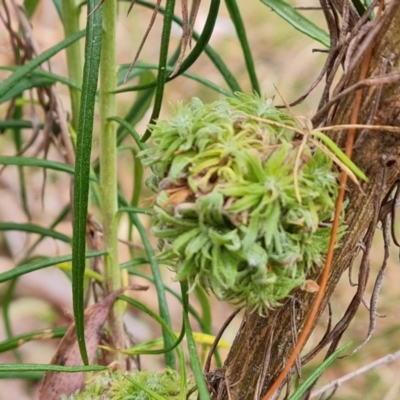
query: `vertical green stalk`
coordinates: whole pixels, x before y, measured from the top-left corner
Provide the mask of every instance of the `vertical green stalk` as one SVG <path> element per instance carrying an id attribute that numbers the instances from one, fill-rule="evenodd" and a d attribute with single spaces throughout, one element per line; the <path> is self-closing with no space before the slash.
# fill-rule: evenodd
<path id="1" fill-rule="evenodd" d="M 117 180 L 117 155 L 115 122 L 107 119 L 116 115 L 116 100 L 114 92 L 117 85 L 116 51 L 117 0 L 106 0 L 103 5 L 103 31 L 102 48 L 100 64 L 100 84 L 99 99 L 101 134 L 100 141 L 100 175 L 101 197 L 103 220 L 103 232 L 104 248 L 109 252 L 105 259 L 105 272 L 106 294 L 121 288 L 121 275 L 118 260 L 118 246 L 117 231 L 118 227 Z M 124 348 L 123 310 L 117 301 L 110 312 L 109 323 L 113 336 L 115 348 Z"/>
<path id="2" fill-rule="evenodd" d="M 81 45 L 80 42 L 75 42 L 66 49 L 68 71 L 69 79 L 81 87 L 83 76 Z M 80 30 L 79 21 L 81 7 L 79 7 L 76 0 L 62 0 L 63 14 L 63 22 L 65 37 L 68 37 Z M 72 115 L 72 125 L 75 131 L 78 130 L 80 106 L 80 94 L 79 90 L 69 87 L 70 92 Z"/>

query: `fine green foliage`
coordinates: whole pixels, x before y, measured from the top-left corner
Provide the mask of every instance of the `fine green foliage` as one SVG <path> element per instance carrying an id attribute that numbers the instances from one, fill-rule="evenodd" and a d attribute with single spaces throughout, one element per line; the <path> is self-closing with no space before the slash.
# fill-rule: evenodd
<path id="1" fill-rule="evenodd" d="M 311 21 L 295 10 L 292 6 L 285 2 L 281 0 L 261 0 L 261 2 L 268 6 L 282 18 L 288 22 L 294 28 L 299 31 L 324 45 L 325 47 L 329 47 L 330 43 L 330 38 L 328 34 L 317 26 Z"/>
<path id="2" fill-rule="evenodd" d="M 311 142 L 305 142 L 289 128 L 297 126 L 296 121 L 287 113 L 274 108 L 271 101 L 257 96 L 238 94 L 236 98 L 229 98 L 206 105 L 195 99 L 187 106 L 179 105 L 170 119 L 152 125 L 153 146 L 141 153 L 145 164 L 152 167 L 153 173 L 146 182 L 157 194 L 154 206 L 155 225 L 153 231 L 159 239 L 160 261 L 175 262 L 176 280 L 183 281 L 188 280 L 194 285 L 199 284 L 207 290 L 212 290 L 217 298 L 237 304 L 244 304 L 262 314 L 275 306 L 295 288 L 304 285 L 309 271 L 322 265 L 331 230 L 320 222 L 330 220 L 337 191 L 336 174 L 332 172 L 332 161 Z M 256 121 L 254 117 L 267 119 L 286 125 L 287 129 Z"/>
<path id="3" fill-rule="evenodd" d="M 312 386 L 315 382 L 328 368 L 335 360 L 339 354 L 350 347 L 351 343 L 348 343 L 335 351 L 320 364 L 315 370 L 297 389 L 289 399 L 290 400 L 298 400 L 302 399 L 307 390 Z"/>
<path id="4" fill-rule="evenodd" d="M 129 398 L 131 400 L 151 400 L 155 399 L 172 400 L 176 400 L 180 399 L 180 378 L 177 372 L 167 368 L 164 372 L 148 371 L 137 371 L 125 374 L 120 372 L 108 372 L 98 375 L 96 379 L 86 386 L 82 392 L 70 396 L 67 400 L 96 400 L 100 398 L 106 398 L 112 400 L 124 400 Z M 188 398 L 193 399 L 197 397 L 193 395 Z M 190 387 L 190 381 L 186 384 Z M 67 399 L 64 395 L 63 400 Z"/>

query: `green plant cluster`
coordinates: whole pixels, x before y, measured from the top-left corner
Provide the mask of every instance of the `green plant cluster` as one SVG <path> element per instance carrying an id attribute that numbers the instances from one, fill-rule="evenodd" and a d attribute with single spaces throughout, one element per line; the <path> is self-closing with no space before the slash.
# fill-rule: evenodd
<path id="1" fill-rule="evenodd" d="M 168 368 L 165 372 L 147 371 L 137 371 L 126 373 L 120 371 L 101 373 L 80 392 L 75 394 L 64 400 L 97 400 L 101 399 L 114 400 L 152 400 L 158 396 L 166 400 L 175 400 L 179 399 L 180 389 L 180 378 L 177 372 Z"/>
<path id="2" fill-rule="evenodd" d="M 332 170 L 332 160 L 312 141 L 303 140 L 304 136 L 290 128 L 301 128 L 294 117 L 287 112 L 275 108 L 271 101 L 255 95 L 239 94 L 210 104 L 204 104 L 196 98 L 187 106 L 178 105 L 170 119 L 162 120 L 151 126 L 153 142 L 149 149 L 142 152 L 144 163 L 153 169 L 147 181 L 148 186 L 157 193 L 154 205 L 154 234 L 159 240 L 160 260 L 172 265 L 178 281 L 186 280 L 212 291 L 218 299 L 245 305 L 261 313 L 266 313 L 295 288 L 304 285 L 309 270 L 322 265 L 330 237 L 330 227 L 325 223 L 331 220 L 338 188 L 337 176 Z M 267 119 L 285 126 L 280 127 L 261 119 Z"/>

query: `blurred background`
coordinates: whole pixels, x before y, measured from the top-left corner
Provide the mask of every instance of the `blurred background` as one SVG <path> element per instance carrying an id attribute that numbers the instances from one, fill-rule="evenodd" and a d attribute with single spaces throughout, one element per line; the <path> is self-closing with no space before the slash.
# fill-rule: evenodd
<path id="1" fill-rule="evenodd" d="M 259 1 L 238 1 L 245 24 L 262 90 L 266 97 L 275 97 L 275 103 L 282 104 L 275 87 L 289 104 L 305 92 L 317 76 L 326 57 L 324 53 L 312 51 L 322 46 L 295 30 Z M 10 308 L 3 308 L 11 315 L 11 327 L 6 327 L 0 319 L 0 341 L 6 340 L 8 328 L 16 335 L 40 329 L 70 324 L 72 317 L 71 286 L 66 274 L 57 268 L 49 268 L 23 276 L 17 282 Z M 400 276 L 398 250 L 392 246 L 389 263 L 378 304 L 378 311 L 383 318 L 377 318 L 377 326 L 372 339 L 362 350 L 348 358 L 337 360 L 323 376 L 319 386 L 397 350 L 400 346 L 400 331 L 399 286 Z M 49 171 L 45 178 L 41 169 L 30 169 L 25 172 L 32 223 L 48 226 L 70 201 L 70 180 L 66 174 Z M 341 386 L 332 398 L 341 400 L 371 399 L 394 400 L 400 398 L 399 361 L 377 368 Z M 119 7 L 118 40 L 118 63 L 131 64 L 151 17 L 151 11 L 136 4 L 127 17 L 128 2 L 120 2 Z M 251 90 L 240 47 L 228 13 L 223 5 L 210 43 L 233 72 L 245 92 Z M 28 222 L 22 207 L 17 168 L 9 166 L 0 173 L 0 221 Z M 33 32 L 43 51 L 63 39 L 63 30 L 52 1 L 41 0 L 33 19 Z M 168 116 L 170 109 L 178 102 L 186 102 L 197 96 L 204 102 L 210 102 L 220 98 L 220 94 L 184 77 L 179 77 L 167 84 L 162 117 Z M 23 259 L 25 249 L 39 237 L 15 231 L 0 232 L 0 272 L 13 268 Z M 10 352 L 0 354 L 0 362 L 16 362 L 19 358 L 26 363 L 49 363 L 57 345 L 57 339 L 32 341 L 20 347 L 18 353 Z M 127 325 L 138 343 L 162 336 L 160 328 L 144 315 L 132 309 L 127 317 Z M 0 400 L 33 399 L 37 382 L 19 379 L 0 380 Z M 345 273 L 331 302 L 334 323 L 343 315 L 355 291 Z M 368 334 L 369 312 L 362 306 L 359 313 L 342 339 L 342 344 L 352 341 L 356 347 Z M 162 17 L 158 16 L 140 57 L 143 62 L 157 63 L 162 23 Z M 123 191 L 129 194 L 133 188 L 133 163 L 130 153 L 120 154 L 118 167 Z M 224 87 L 222 77 L 204 54 L 189 70 Z M 72 251 L 67 244 L 45 238 L 35 250 L 34 254 L 51 256 L 68 254 Z M 383 259 L 382 233 L 378 228 L 372 257 L 368 297 Z M 224 320 L 234 311 L 234 307 L 219 302 L 213 298 L 212 305 L 214 335 L 218 332 Z M 14 59 L 7 32 L 0 23 L 0 65 L 13 65 Z M 305 101 L 294 109 L 295 114 L 311 117 L 317 106 L 322 88 L 317 88 Z M 305 352 L 311 350 L 325 332 L 328 317 L 324 315 L 306 347 Z M 61 52 L 51 60 L 52 72 L 67 76 L 65 53 Z M 181 325 L 181 308 L 171 295 L 169 299 L 174 329 L 179 332 Z M 118 94 L 118 112 L 121 117 L 127 112 L 136 93 Z M 16 154 L 13 143 L 7 130 L 0 138 L 0 155 Z M 163 357 L 142 356 L 142 368 L 163 369 Z M 151 287 L 147 292 L 137 293 L 137 298 L 157 310 L 155 290 Z M 240 325 L 241 314 L 238 314 L 222 338 L 231 344 Z M 201 31 L 210 3 L 203 0 L 194 30 Z M 70 110 L 69 93 L 65 86 L 58 84 L 57 89 L 66 110 Z M 323 28 L 323 14 L 318 11 L 304 11 L 308 17 Z M 57 226 L 58 231 L 70 235 L 72 231 L 71 221 L 68 217 Z M 130 260 L 131 255 L 128 246 L 120 244 L 120 263 Z M 303 369 L 304 377 L 319 365 L 322 359 L 322 354 Z M 6 297 L 9 283 L 0 284 L 0 304 L 10 300 Z M 150 117 L 150 110 L 137 126 L 138 133 L 144 133 Z M 179 44 L 181 29 L 174 25 L 172 51 Z M 169 270 L 164 268 L 164 282 L 178 289 Z M 128 219 L 121 219 L 121 238 L 125 238 L 129 227 Z M 316 1 L 297 0 L 293 6 L 318 6 Z M 39 141 L 25 154 L 33 156 L 41 150 Z M 98 141 L 95 127 L 93 158 L 97 156 Z M 94 206 L 89 206 L 90 212 L 101 222 L 101 216 Z M 62 161 L 57 153 L 52 149 L 47 158 Z M 7 105 L 3 103 L 0 108 L 0 119 L 4 119 Z M 141 217 L 150 230 L 151 221 L 146 217 Z M 145 190 L 142 206 L 146 205 L 145 198 L 152 194 Z M 24 130 L 25 140 L 29 139 L 31 131 Z M 354 281 L 357 275 L 357 264 L 352 271 Z M 4 71 L 0 71 L 1 80 L 9 74 Z M 149 268 L 145 266 L 139 270 L 150 274 Z M 226 356 L 228 349 L 221 349 L 222 358 Z M 135 283 L 146 283 L 138 278 L 134 278 Z M 176 9 L 178 14 L 181 6 L 178 0 Z M 82 28 L 85 24 L 85 16 L 83 11 Z M 142 255 L 141 250 L 135 250 L 135 254 Z M 192 304 L 197 307 L 195 298 Z"/>

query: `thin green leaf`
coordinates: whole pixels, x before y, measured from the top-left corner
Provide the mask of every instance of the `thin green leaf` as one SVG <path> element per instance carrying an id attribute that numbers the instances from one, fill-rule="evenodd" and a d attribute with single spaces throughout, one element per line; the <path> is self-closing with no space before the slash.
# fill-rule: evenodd
<path id="1" fill-rule="evenodd" d="M 4 95 L 0 97 L 0 104 L 8 101 L 14 98 L 22 95 L 25 91 L 33 88 L 49 86 L 53 84 L 53 81 L 45 77 L 40 77 L 31 76 L 27 77 L 24 77 L 13 87 Z M 24 67 L 19 67 L 22 68 Z"/>
<path id="2" fill-rule="evenodd" d="M 197 352 L 196 345 L 190 323 L 189 319 L 188 310 L 189 301 L 188 300 L 188 287 L 187 282 L 181 282 L 181 290 L 183 302 L 184 312 L 183 314 L 189 355 L 191 363 L 191 367 L 193 372 L 198 389 L 199 396 L 200 400 L 210 400 L 210 395 L 204 377 L 202 369 Z"/>
<path id="3" fill-rule="evenodd" d="M 81 31 L 67 38 L 60 42 L 56 45 L 45 51 L 35 58 L 16 71 L 9 77 L 0 83 L 0 98 L 4 96 L 7 93 L 16 85 L 27 75 L 43 63 L 48 60 L 56 54 L 70 45 L 80 39 L 85 35 L 85 31 Z"/>
<path id="4" fill-rule="evenodd" d="M 159 267 L 151 244 L 146 231 L 136 213 L 130 212 L 128 214 L 132 222 L 136 228 L 140 236 L 146 252 L 151 268 L 155 283 L 159 307 L 159 313 L 161 317 L 170 328 L 171 326 L 171 321 L 163 283 Z M 163 329 L 163 335 L 165 346 L 169 347 L 173 344 L 170 337 L 165 329 Z M 171 368 L 174 364 L 174 359 L 173 354 L 170 352 L 166 354 L 166 365 Z M 130 205 L 120 195 L 119 202 L 126 207 Z"/>
<path id="5" fill-rule="evenodd" d="M 0 273 L 0 283 L 2 283 L 17 277 L 34 271 L 66 262 L 72 262 L 72 255 L 66 255 L 57 257 L 42 259 L 42 260 L 20 265 L 12 269 L 2 273 Z M 107 254 L 103 249 L 102 251 L 95 251 L 86 253 L 86 258 L 97 257 Z"/>
<path id="6" fill-rule="evenodd" d="M 190 72 L 185 72 L 181 74 L 181 75 L 190 79 L 196 81 L 213 90 L 227 97 L 233 97 L 233 92 L 228 91 L 220 86 L 209 80 L 205 78 Z M 146 84 L 126 87 L 115 90 L 115 93 L 122 93 L 132 91 L 136 91 L 148 89 L 154 86 L 154 83 L 150 83 Z M 149 64 L 137 62 L 134 69 L 141 69 L 139 68 L 148 69 L 158 69 L 157 65 L 153 64 Z M 174 68 L 172 67 L 166 67 L 167 72 L 172 72 Z M 172 79 L 167 79 L 167 82 L 171 80 Z"/>
<path id="7" fill-rule="evenodd" d="M 204 49 L 204 53 L 208 56 L 222 76 L 230 89 L 233 93 L 242 91 L 235 77 L 228 68 L 216 51 L 208 44 Z M 155 8 L 155 4 L 142 0 L 136 0 L 136 3 L 143 6 L 151 9 Z M 173 19 L 178 25 L 182 27 L 183 23 L 182 19 L 174 15 Z M 194 40 L 199 41 L 201 35 L 194 31 L 192 36 Z M 165 14 L 165 10 L 162 6 L 158 9 L 160 13 Z M 178 74 L 171 78 L 173 79 L 180 75 Z M 130 0 L 124 0 L 127 1 L 132 1 Z"/>
<path id="8" fill-rule="evenodd" d="M 0 165 L 11 165 L 32 167 L 52 169 L 53 170 L 65 172 L 72 174 L 74 174 L 74 168 L 71 166 L 63 163 L 36 158 L 31 157 L 13 156 L 0 156 Z"/>
<path id="9" fill-rule="evenodd" d="M 207 13 L 207 18 L 205 22 L 203 30 L 194 47 L 186 59 L 182 63 L 182 64 L 176 74 L 181 74 L 191 67 L 201 54 L 203 54 L 208 43 L 214 30 L 216 21 L 219 13 L 220 0 L 211 0 L 209 9 Z"/>
<path id="10" fill-rule="evenodd" d="M 297 389 L 289 399 L 290 400 L 300 400 L 306 392 L 311 385 L 318 379 L 327 368 L 331 365 L 338 355 L 340 353 L 347 349 L 352 343 L 350 342 L 337 350 L 328 357 L 322 364 L 317 367 L 310 377 L 305 380 Z"/>
<path id="11" fill-rule="evenodd" d="M 63 366 L 48 364 L 0 364 L 0 372 L 26 372 L 37 371 L 44 372 L 48 371 L 61 372 L 70 372 L 72 373 L 77 372 L 81 372 L 100 371 L 108 369 L 107 367 L 98 365 L 84 366 Z"/>
<path id="12" fill-rule="evenodd" d="M 134 140 L 140 150 L 144 150 L 148 148 L 147 147 L 146 144 L 141 141 L 141 137 L 139 135 L 136 130 L 131 124 L 119 117 L 115 116 L 116 117 L 111 117 L 107 120 L 114 121 L 120 124 L 120 126 L 124 128 L 128 134 L 130 134 Z"/>
<path id="13" fill-rule="evenodd" d="M 40 69 L 36 69 L 31 72 L 30 72 L 29 76 L 38 78 L 39 77 L 45 78 L 49 79 L 52 83 L 53 84 L 58 82 L 64 84 L 69 87 L 73 88 L 80 91 L 81 87 L 67 78 L 61 75 L 48 71 L 47 71 Z M 24 66 L 17 66 L 13 65 L 15 66 L 0 66 L 0 70 L 5 70 L 12 71 L 14 72 L 23 67 Z"/>
<path id="14" fill-rule="evenodd" d="M 40 330 L 23 334 L 16 336 L 10 338 L 1 342 L 0 343 L 0 353 L 15 349 L 23 344 L 33 340 L 47 339 L 52 338 L 59 338 L 63 337 L 68 328 L 66 327 L 58 327 L 56 328 Z"/>
<path id="15" fill-rule="evenodd" d="M 69 215 L 70 210 L 70 206 L 68 203 L 61 211 L 49 227 L 49 229 L 53 229 L 62 221 Z M 29 248 L 26 252 L 25 258 L 28 258 L 32 253 L 37 246 L 45 237 L 44 235 L 41 235 Z"/>
<path id="16" fill-rule="evenodd" d="M 152 216 L 153 214 L 152 210 L 135 207 L 120 207 L 118 211 L 119 212 L 130 212 L 147 215 Z"/>
<path id="17" fill-rule="evenodd" d="M 40 0 L 24 0 L 24 2 L 23 4 L 26 11 L 27 17 L 30 19 L 33 15 L 36 9 L 38 4 L 39 4 Z"/>
<path id="18" fill-rule="evenodd" d="M 76 148 L 76 161 L 74 187 L 74 202 L 72 258 L 72 280 L 73 306 L 76 329 L 77 339 L 84 364 L 88 364 L 84 331 L 84 287 L 85 265 L 86 227 L 89 187 L 90 163 L 95 102 L 99 70 L 102 39 L 102 6 L 96 12 L 92 13 L 98 3 L 94 0 L 88 0 L 88 16 L 86 30 L 86 39 L 83 81 L 80 105 L 79 123 Z"/>
<path id="19" fill-rule="evenodd" d="M 147 264 L 149 260 L 143 259 L 136 260 L 132 260 L 128 262 L 121 265 L 121 269 L 127 268 L 129 274 L 140 277 L 149 281 L 150 282 L 154 283 L 154 279 L 150 276 L 142 273 L 136 270 L 133 266 L 143 264 Z M 209 334 L 211 334 L 211 331 L 208 332 L 208 328 L 205 324 L 204 320 L 194 308 L 189 304 L 189 312 L 200 326 L 202 332 Z M 168 286 L 164 285 L 165 291 L 169 293 L 173 296 L 182 304 L 182 297 Z"/>
<path id="20" fill-rule="evenodd" d="M 166 10 L 164 17 L 160 48 L 159 53 L 159 58 L 157 79 L 157 83 L 152 114 L 150 118 L 150 123 L 154 122 L 159 117 L 164 93 L 164 89 L 167 77 L 167 71 L 166 69 L 168 61 L 168 52 L 170 41 L 171 31 L 173 19 L 175 3 L 175 0 L 167 0 L 166 5 Z M 148 129 L 143 136 L 142 140 L 144 142 L 150 137 L 151 133 Z M 166 364 L 167 366 L 173 369 L 173 365 Z M 172 363 L 172 360 L 168 361 Z"/>
<path id="21" fill-rule="evenodd" d="M 128 376 L 125 376 L 125 378 L 135 386 L 139 388 L 142 392 L 144 392 L 151 398 L 157 400 L 166 400 L 165 398 L 153 391 L 147 387 L 141 384 Z"/>
<path id="22" fill-rule="evenodd" d="M 235 27 L 237 35 L 239 39 L 242 49 L 246 65 L 247 71 L 249 75 L 252 86 L 252 91 L 260 95 L 261 93 L 260 87 L 258 79 L 255 68 L 254 61 L 251 51 L 249 43 L 247 38 L 246 31 L 236 0 L 224 0 L 232 21 Z"/>
<path id="23" fill-rule="evenodd" d="M 295 10 L 292 6 L 281 0 L 261 0 L 261 2 L 268 6 L 281 17 L 285 20 L 297 30 L 301 32 L 322 44 L 326 47 L 330 47 L 330 40 L 329 36 L 325 31 L 321 29 L 308 19 Z"/>
<path id="24" fill-rule="evenodd" d="M 0 120 L 0 130 L 13 129 L 23 129 L 32 128 L 33 126 L 32 122 L 30 121 L 23 120 L 19 119 L 10 119 L 8 120 Z M 40 128 L 43 129 L 44 125 L 40 123 Z"/>
<path id="25" fill-rule="evenodd" d="M 26 184 L 25 175 L 23 167 L 18 167 L 19 186 L 24 213 L 29 221 L 31 220 L 31 216 L 29 208 L 27 191 Z M 21 128 L 17 126 L 13 126 L 13 138 L 15 146 L 16 153 L 22 152 L 23 144 L 23 140 L 22 135 Z M 15 100 L 15 108 L 12 116 L 13 120 L 21 120 L 23 116 L 23 108 L 20 102 L 21 98 Z"/>
<path id="26" fill-rule="evenodd" d="M 14 336 L 13 334 L 10 317 L 10 305 L 14 294 L 14 290 L 17 282 L 17 278 L 11 281 L 4 296 L 2 300 L 2 310 L 4 327 L 6 332 L 6 336 L 8 340 Z M 20 352 L 13 347 L 13 352 L 15 359 L 17 363 L 22 363 Z"/>
<path id="27" fill-rule="evenodd" d="M 162 316 L 157 314 L 140 302 L 130 297 L 122 295 L 118 297 L 131 305 L 146 313 L 151 317 L 157 321 L 162 327 L 163 333 L 163 338 L 165 346 L 168 346 L 164 338 L 168 337 L 169 339 L 168 343 L 173 344 L 176 342 L 177 338 L 170 326 L 170 323 L 166 321 Z M 181 384 L 180 399 L 186 399 L 186 364 L 184 354 L 181 345 L 180 345 L 175 348 L 178 356 L 179 364 L 179 371 L 181 380 Z"/>
<path id="28" fill-rule="evenodd" d="M 323 142 L 337 157 L 346 166 L 359 178 L 365 181 L 368 181 L 368 179 L 364 172 L 348 157 L 346 155 L 336 144 L 333 140 L 323 133 L 316 130 L 311 131 L 311 133 Z"/>
<path id="29" fill-rule="evenodd" d="M 123 119 L 132 126 L 135 126 L 144 116 L 147 111 L 150 107 L 152 99 L 154 95 L 154 88 L 149 88 L 149 89 L 139 92 L 135 101 L 132 106 Z M 139 85 L 146 84 L 154 82 L 155 76 L 151 71 L 143 71 L 137 70 L 139 73 Z M 117 145 L 120 145 L 126 136 L 127 132 L 125 128 L 121 125 L 117 130 Z"/>
<path id="30" fill-rule="evenodd" d="M 4 222 L 0 222 L 0 231 L 19 231 L 38 234 L 43 236 L 48 237 L 62 241 L 66 243 L 71 243 L 71 238 L 65 234 L 52 230 L 54 229 L 47 228 L 37 225 L 30 223 L 22 223 Z"/>

